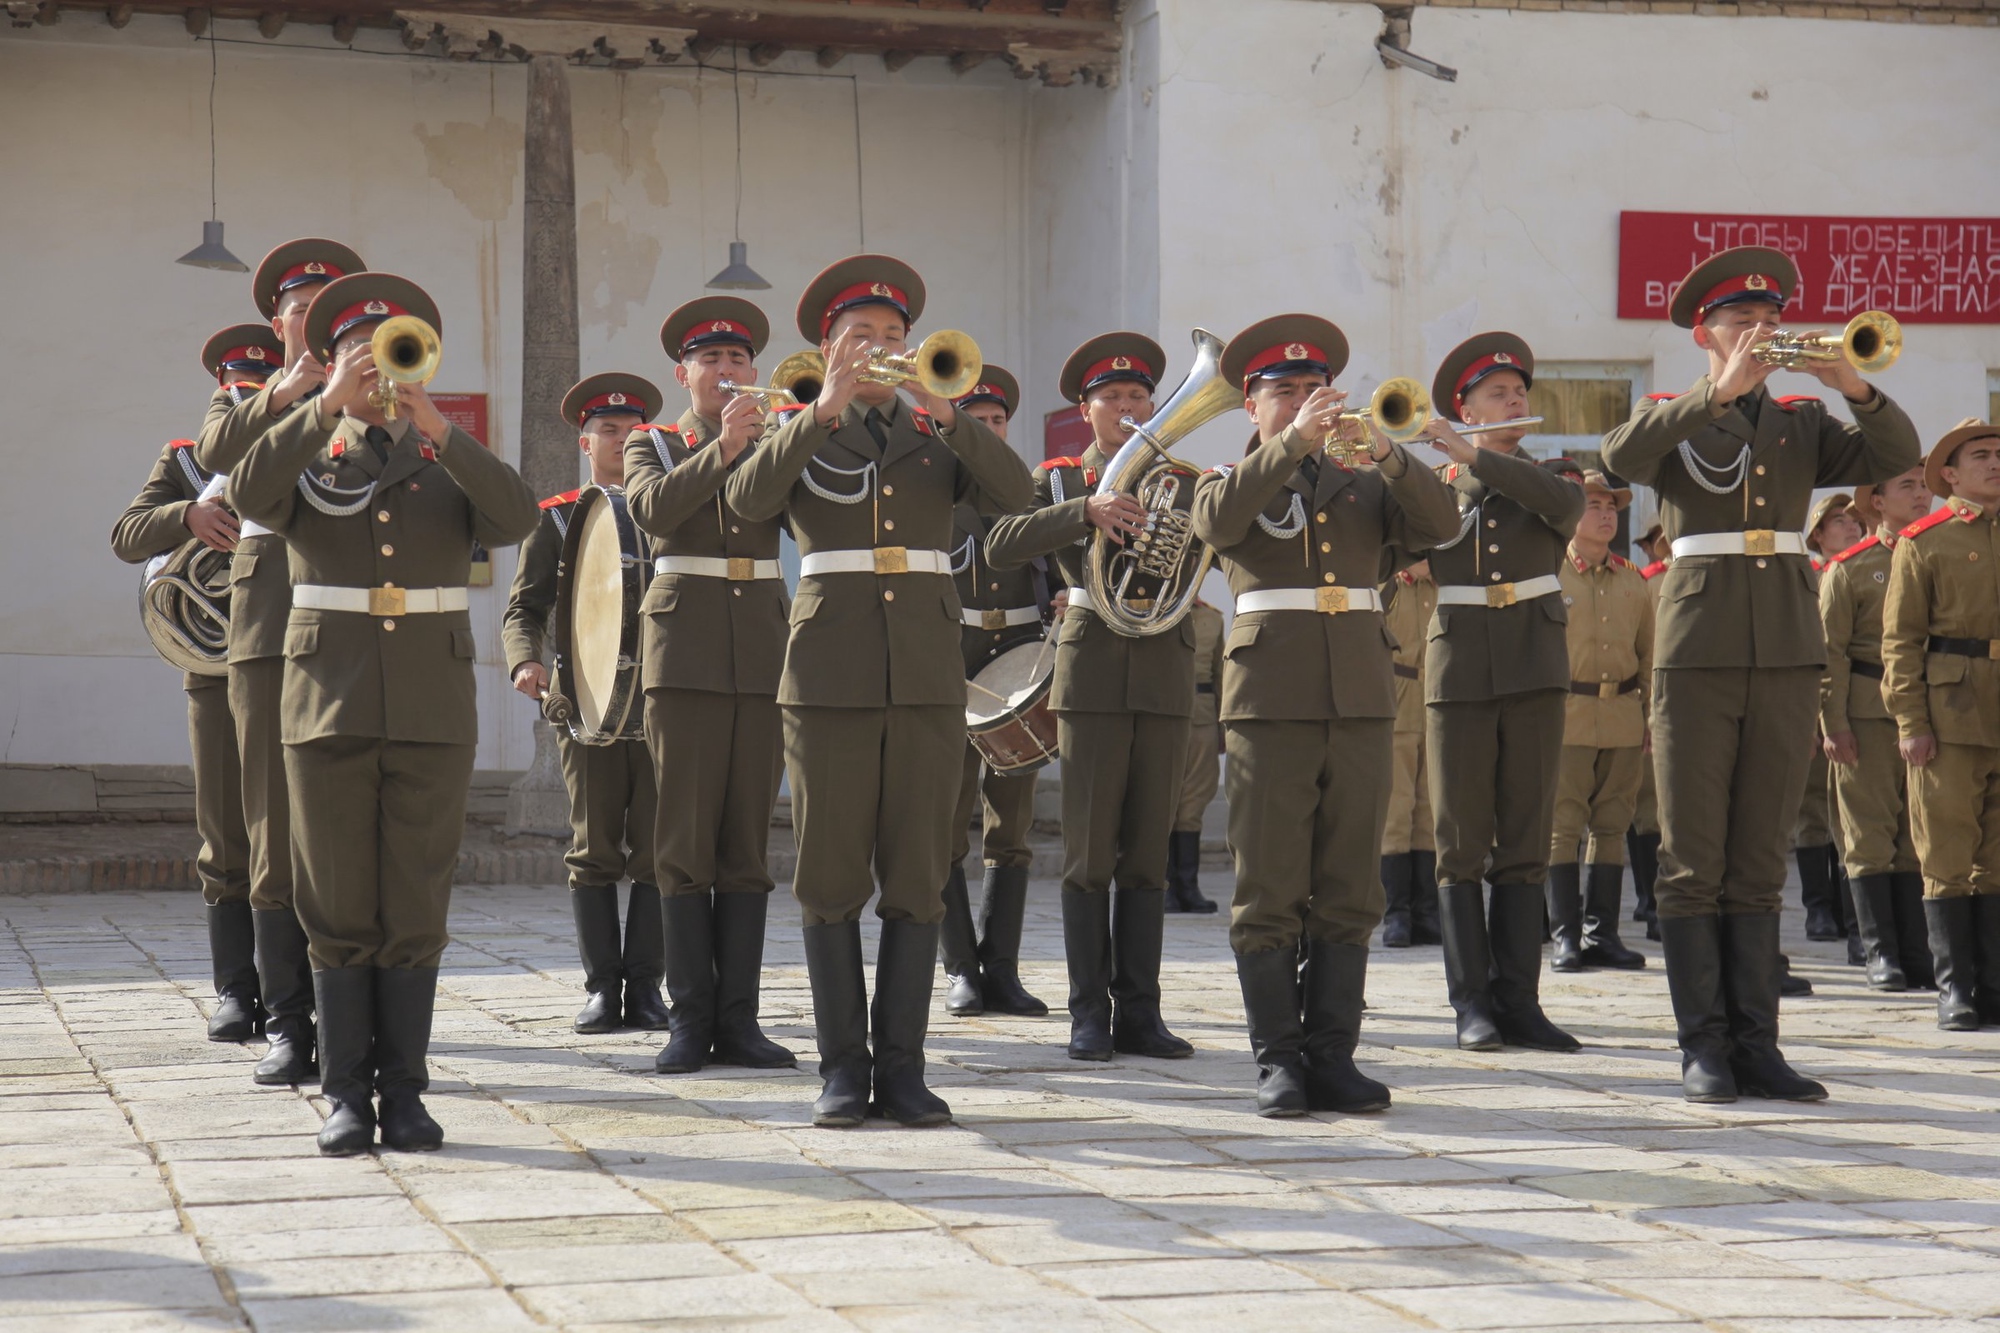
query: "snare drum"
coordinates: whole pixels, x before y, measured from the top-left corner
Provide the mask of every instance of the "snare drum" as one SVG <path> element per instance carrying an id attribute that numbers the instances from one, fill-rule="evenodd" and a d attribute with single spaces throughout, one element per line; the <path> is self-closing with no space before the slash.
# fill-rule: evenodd
<path id="1" fill-rule="evenodd" d="M 967 725 L 970 741 L 994 773 L 1023 774 L 1035 771 L 1058 757 L 1056 719 L 1049 705 L 1056 649 L 1050 639 L 1022 643 L 1000 653 L 968 681 Z"/>
<path id="2" fill-rule="evenodd" d="M 554 627 L 556 659 L 552 693 L 567 701 L 570 710 L 562 722 L 576 741 L 597 746 L 643 738 L 639 607 L 651 575 L 640 534 L 630 518 L 622 488 L 584 487 L 580 493 L 568 523 L 558 575 L 557 610 Z"/>

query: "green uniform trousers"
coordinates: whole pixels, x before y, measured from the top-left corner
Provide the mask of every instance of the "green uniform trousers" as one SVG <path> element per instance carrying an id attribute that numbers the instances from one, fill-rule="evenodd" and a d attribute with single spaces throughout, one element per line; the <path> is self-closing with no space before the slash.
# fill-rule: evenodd
<path id="1" fill-rule="evenodd" d="M 1924 766 L 1909 769 L 1910 826 L 1923 870 L 1926 898 L 2000 894 L 2000 748 L 1940 742 L 1934 759 Z"/>
<path id="2" fill-rule="evenodd" d="M 1652 756 L 1644 756 L 1642 760 L 1640 784 L 1632 828 L 1642 835 L 1658 835 L 1660 831 L 1656 783 L 1656 765 Z"/>
<path id="3" fill-rule="evenodd" d="M 1428 781 L 1435 820 L 1439 883 L 1541 884 L 1546 876 L 1555 790 L 1565 718 L 1566 690 L 1534 690 L 1487 700 L 1426 704 Z"/>
<path id="4" fill-rule="evenodd" d="M 1793 847 L 1823 847 L 1835 841 L 1832 817 L 1829 764 L 1821 750 L 1814 748 L 1808 755 L 1806 786 L 1792 831 Z"/>
<path id="5" fill-rule="evenodd" d="M 1385 856 L 1403 855 L 1415 851 L 1435 851 L 1434 818 L 1430 802 L 1425 739 L 1422 731 L 1399 731 L 1394 734 L 1392 782 L 1388 796 L 1388 810 L 1381 852 Z"/>
<path id="6" fill-rule="evenodd" d="M 228 672 L 228 697 L 235 724 L 242 774 L 242 805 L 248 840 L 250 899 L 254 910 L 290 909 L 293 899 L 289 797 L 281 736 L 281 699 L 284 658 L 274 656 L 231 663 Z"/>
<path id="7" fill-rule="evenodd" d="M 235 722 L 231 710 L 226 676 L 200 677 L 186 677 L 191 755 L 195 792 L 195 823 L 202 844 L 195 864 L 205 904 L 244 900 L 250 896 L 250 847 L 243 806 L 243 784 Z"/>
<path id="8" fill-rule="evenodd" d="M 1550 864 L 1575 864 L 1582 845 L 1583 859 L 1591 864 L 1624 865 L 1626 856 L 1625 835 L 1633 822 L 1646 761 L 1640 746 L 1605 748 L 1564 745 L 1560 753 L 1550 849 Z"/>
<path id="9" fill-rule="evenodd" d="M 1220 768 L 1218 746 L 1221 725 L 1213 720 L 1199 719 L 1190 723 L 1185 767 L 1171 831 L 1178 833 L 1196 833 L 1201 832 L 1204 812 L 1220 786 Z"/>
<path id="10" fill-rule="evenodd" d="M 1656 668 L 1652 728 L 1662 847 L 1656 900 L 1661 917 L 1778 912 L 1782 904 L 1791 832 L 1803 796 L 1818 711 L 1819 667 L 1774 668 Z"/>
<path id="11" fill-rule="evenodd" d="M 572 843 L 565 856 L 571 888 L 614 885 L 624 879 L 650 884 L 654 870 L 654 825 L 657 801 L 652 757 L 644 740 L 620 740 L 608 745 L 586 745 L 558 730 L 558 749 L 570 803 Z"/>
<path id="12" fill-rule="evenodd" d="M 1059 749 L 1061 756 L 1065 891 L 1108 892 L 1114 884 L 1123 889 L 1164 889 L 1168 846 L 1178 793 L 1185 770 L 1189 725 L 1186 716 L 1128 712 L 1108 713 L 1064 711 L 1058 714 Z"/>
<path id="13" fill-rule="evenodd" d="M 784 744 L 798 857 L 793 885 L 807 926 L 857 920 L 880 882 L 879 917 L 932 925 L 943 919 L 942 891 L 949 867 L 950 829 L 966 737 L 962 705 L 898 705 L 879 708 L 782 705 Z"/>
<path id="14" fill-rule="evenodd" d="M 950 863 L 962 862 L 971 849 L 970 829 L 975 806 L 982 806 L 982 861 L 988 867 L 1017 867 L 1029 865 L 1033 857 L 1027 841 L 1032 826 L 1034 795 L 1039 771 L 1022 774 L 998 774 L 986 769 L 979 751 L 967 742 L 957 805 L 953 818 Z"/>
<path id="15" fill-rule="evenodd" d="M 362 737 L 334 736 L 287 744 L 285 758 L 293 811 L 295 908 L 308 940 L 314 970 L 355 967 L 435 968 L 448 942 L 448 913 L 476 748 L 472 745 L 389 741 Z"/>
<path id="16" fill-rule="evenodd" d="M 769 869 L 771 822 L 782 770 L 785 737 L 775 696 L 661 688 L 646 692 L 645 728 L 654 765 L 657 813 L 652 825 L 656 882 L 662 895 L 709 892 L 770 892 L 774 885 Z"/>
<path id="17" fill-rule="evenodd" d="M 1891 719 L 1861 718 L 1850 720 L 1860 760 L 1855 766 L 1830 765 L 1843 862 L 1850 877 L 1917 872 L 1920 867 L 1912 837 L 1906 790 L 1906 767 L 1899 753 L 1896 723 Z"/>
<path id="18" fill-rule="evenodd" d="M 1301 933 L 1332 944 L 1365 946 L 1386 910 L 1379 861 L 1393 762 L 1393 718 L 1313 720 L 1239 720 L 1227 725 L 1229 839 L 1237 872 L 1230 930 L 1231 947 L 1239 956 L 1297 944 Z"/>

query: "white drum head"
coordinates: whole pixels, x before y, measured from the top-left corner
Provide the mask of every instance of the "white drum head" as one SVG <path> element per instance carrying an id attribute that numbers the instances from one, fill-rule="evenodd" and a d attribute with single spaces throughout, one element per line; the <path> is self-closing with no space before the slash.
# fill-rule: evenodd
<path id="1" fill-rule="evenodd" d="M 588 507 L 578 542 L 569 613 L 571 626 L 570 657 L 579 719 L 590 731 L 601 731 L 616 687 L 624 623 L 625 590 L 620 537 L 613 506 L 601 497 Z"/>
<path id="2" fill-rule="evenodd" d="M 1016 712 L 1031 701 L 1052 675 L 1054 663 L 1053 644 L 1047 638 L 1018 645 L 1005 651 L 979 671 L 968 683 L 967 723 L 974 728 Z"/>

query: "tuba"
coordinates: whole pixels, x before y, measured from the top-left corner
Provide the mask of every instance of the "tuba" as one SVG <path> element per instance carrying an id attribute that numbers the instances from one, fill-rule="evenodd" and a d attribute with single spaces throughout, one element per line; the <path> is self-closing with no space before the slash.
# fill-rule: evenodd
<path id="1" fill-rule="evenodd" d="M 1133 638 L 1158 634 L 1175 626 L 1190 610 L 1215 553 L 1193 534 L 1191 508 L 1200 468 L 1170 456 L 1169 449 L 1203 425 L 1241 403 L 1241 394 L 1221 375 L 1222 340 L 1198 327 L 1191 335 L 1198 355 L 1186 378 L 1148 423 L 1125 422 L 1134 432 L 1107 465 L 1095 494 L 1126 494 L 1149 512 L 1145 529 L 1120 546 L 1101 531 L 1093 531 L 1085 562 L 1085 584 L 1095 610 L 1115 631 Z"/>
<path id="2" fill-rule="evenodd" d="M 214 550 L 198 539 L 189 539 L 171 551 L 155 557 L 144 565 L 140 593 L 141 624 L 159 655 L 173 667 L 194 675 L 217 676 L 225 675 L 229 621 L 231 553 Z M 222 493 L 226 477 L 218 475 L 201 491 L 200 500 L 214 499 Z"/>

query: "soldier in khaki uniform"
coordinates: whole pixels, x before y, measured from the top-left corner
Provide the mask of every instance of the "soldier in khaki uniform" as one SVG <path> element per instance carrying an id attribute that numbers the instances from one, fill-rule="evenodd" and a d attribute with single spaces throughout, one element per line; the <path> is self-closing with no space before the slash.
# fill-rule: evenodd
<path id="1" fill-rule="evenodd" d="M 1963 1032 L 2000 1023 L 2000 522 L 2000 428 L 1971 418 L 1945 434 L 1925 460 L 1925 484 L 1948 504 L 1906 530 L 1892 557 L 1883 628 L 1884 698 L 1899 730 L 1899 751 L 1907 764 L 1911 830 L 1923 869 L 1925 909 L 1938 989 L 1938 1027 Z"/>
<path id="2" fill-rule="evenodd" d="M 246 519 L 232 560 L 228 690 L 242 758 L 243 801 L 250 848 L 251 904 L 269 1049 L 252 1075 L 259 1084 L 293 1084 L 317 1079 L 312 983 L 306 936 L 294 910 L 289 805 L 281 738 L 283 646 L 291 605 L 290 573 L 283 538 Z M 364 269 L 361 258 L 345 245 L 320 238 L 302 238 L 277 246 L 260 263 L 253 277 L 253 299 L 282 345 L 282 371 L 273 366 L 268 385 L 227 384 L 212 398 L 195 459 L 203 467 L 223 474 L 233 469 L 264 431 L 321 389 L 326 369 L 304 344 L 304 317 L 312 299 L 327 282 Z"/>
<path id="3" fill-rule="evenodd" d="M 1169 840 L 1165 907 L 1169 913 L 1213 914 L 1220 908 L 1199 889 L 1202 816 L 1219 788 L 1219 690 L 1223 661 L 1223 619 L 1220 612 L 1198 597 L 1188 615 L 1195 632 L 1195 692 L 1184 775 Z"/>
<path id="4" fill-rule="evenodd" d="M 1439 854 L 1440 905 L 1448 988 L 1462 1048 L 1488 1051 L 1506 1044 L 1573 1052 L 1580 1044 L 1547 1019 L 1539 1004 L 1542 929 L 1551 819 L 1570 676 L 1558 569 L 1585 499 L 1578 483 L 1541 467 L 1518 450 L 1524 428 L 1479 432 L 1468 439 L 1435 420 L 1431 433 L 1452 460 L 1445 474 L 1463 513 L 1455 535 L 1428 555 L 1440 591 L 1425 661 L 1429 775 Z M 1446 357 L 1433 382 L 1433 401 L 1455 420 L 1477 426 L 1525 416 L 1534 358 L 1524 340 L 1499 331 L 1468 339 Z"/>
<path id="5" fill-rule="evenodd" d="M 1194 626 L 1186 620 L 1161 633 L 1136 638 L 1115 631 L 1092 605 L 1083 570 L 1096 532 L 1121 542 L 1145 524 L 1144 510 L 1128 496 L 1094 494 L 1100 472 L 1129 436 L 1121 420 L 1147 421 L 1165 356 L 1156 342 L 1136 333 L 1114 332 L 1089 339 L 1069 356 L 1059 378 L 1063 398 L 1078 403 L 1094 441 L 1081 457 L 1049 460 L 1036 469 L 1031 511 L 997 521 L 988 539 L 989 558 L 1003 568 L 1043 555 L 1053 559 L 1067 586 L 1051 698 L 1059 722 L 1065 863 L 1062 896 L 1066 958 L 1070 977 L 1071 1059 L 1105 1062 L 1116 1052 L 1184 1059 L 1194 1048 L 1166 1028 L 1159 1011 L 1167 848 L 1185 761 L 1194 696 Z M 1135 584 L 1129 595 L 1141 599 L 1156 590 Z"/>
<path id="6" fill-rule="evenodd" d="M 1909 828 L 1904 765 L 1897 750 L 1895 728 L 1882 697 L 1881 641 L 1889 571 L 1901 531 L 1931 512 L 1932 498 L 1919 467 L 1875 487 L 1858 487 L 1854 508 L 1876 520 L 1874 533 L 1833 556 L 1821 574 L 1820 607 L 1829 658 L 1821 689 L 1820 725 L 1836 798 L 1836 812 L 1869 985 L 1876 990 L 1897 991 L 1933 984 L 1923 908 L 1923 879 Z"/>
<path id="7" fill-rule="evenodd" d="M 654 882 L 653 830 L 657 799 L 652 761 L 644 738 L 617 739 L 608 744 L 585 744 L 559 725 L 556 738 L 570 805 L 572 844 L 566 855 L 570 898 L 589 999 L 572 1023 L 578 1033 L 606 1033 L 621 1026 L 654 1031 L 668 1026 L 669 1016 L 660 992 L 665 946 L 659 891 Z M 534 701 L 546 700 L 551 675 L 543 657 L 555 618 L 569 613 L 559 602 L 560 569 L 566 537 L 580 491 L 573 490 L 541 500 L 541 521 L 522 546 L 503 622 L 503 651 L 514 688 Z M 608 372 L 586 377 L 568 391 L 559 409 L 564 421 L 577 427 L 594 487 L 623 487 L 625 477 L 624 453 L 628 434 L 657 414 L 663 398 L 655 385 L 636 375 Z M 621 942 L 618 889 L 620 879 L 631 881 Z"/>
<path id="8" fill-rule="evenodd" d="M 1726 251 L 1698 266 L 1676 293 L 1671 315 L 1708 354 L 1709 371 L 1685 394 L 1649 401 L 1604 439 L 1603 460 L 1616 474 L 1655 488 L 1673 553 L 1656 612 L 1653 732 L 1665 871 L 1656 890 L 1670 986 L 1684 1060 L 1684 1094 L 1693 1101 L 1729 1101 L 1742 1094 L 1797 1100 L 1824 1098 L 1825 1088 L 1790 1069 L 1777 1046 L 1778 995 L 1783 969 L 1777 941 L 1787 832 L 1804 790 L 1825 651 L 1817 604 L 1817 583 L 1800 536 L 1813 487 L 1887 479 L 1917 462 L 1917 438 L 1905 414 L 1843 361 L 1809 363 L 1805 371 L 1848 398 L 1857 425 L 1834 419 L 1816 399 L 1787 403 L 1771 398 L 1764 384 L 1775 369 L 1758 361 L 1754 345 L 1774 332 L 1797 271 L 1785 254 L 1759 247 Z"/>
<path id="9" fill-rule="evenodd" d="M 666 983 L 672 1006 L 670 1039 L 654 1061 L 657 1073 L 691 1073 L 710 1063 L 763 1068 L 792 1067 L 795 1054 L 764 1035 L 758 1021 L 765 930 L 774 882 L 767 866 L 771 818 L 779 787 L 783 740 L 777 699 L 789 603 L 778 560 L 781 518 L 749 518 L 724 497 L 726 483 L 764 427 L 766 415 L 755 394 L 735 394 L 724 384 L 755 385 L 757 355 L 769 338 L 768 319 L 756 305 L 735 296 L 706 296 L 684 303 L 663 321 L 660 340 L 691 400 L 675 426 L 641 425 L 626 443 L 627 499 L 634 522 L 653 538 L 655 575 L 642 604 L 645 725 L 656 777 L 655 859 L 666 919 Z"/>
<path id="10" fill-rule="evenodd" d="M 923 1050 L 964 745 L 966 689 L 959 643 L 963 612 L 949 569 L 954 507 L 968 502 L 987 515 L 1019 509 L 1032 497 L 1026 467 L 1012 450 L 975 419 L 910 383 L 915 409 L 889 384 L 863 380 L 872 347 L 900 353 L 925 301 L 922 280 L 907 265 L 885 256 L 861 255 L 838 262 L 813 279 L 797 308 L 799 328 L 827 357 L 820 397 L 755 447 L 726 483 L 726 502 L 753 521 L 786 516 L 804 557 L 779 693 L 799 857 L 793 888 L 800 901 L 825 1090 L 814 1106 L 815 1124 L 851 1127 L 874 1108 L 907 1126 L 945 1123 L 951 1111 L 923 1082 Z M 872 1027 L 863 975 L 859 919 L 880 877 L 882 923 Z"/>
<path id="11" fill-rule="evenodd" d="M 1392 659 L 1397 711 L 1394 736 L 1395 762 L 1381 855 L 1381 873 L 1386 903 L 1380 940 L 1385 948 L 1441 943 L 1433 811 L 1430 804 L 1425 739 L 1426 717 L 1422 684 L 1427 630 L 1435 612 L 1437 592 L 1427 561 L 1418 561 L 1381 585 L 1385 623 L 1395 643 Z"/>
<path id="12" fill-rule="evenodd" d="M 1346 394 L 1330 386 L 1348 359 L 1347 340 L 1333 323 L 1310 315 L 1283 315 L 1254 324 L 1228 343 L 1221 373 L 1241 389 L 1256 432 L 1242 463 L 1203 475 L 1192 508 L 1195 533 L 1218 551 L 1235 597 L 1236 615 L 1226 642 L 1221 714 L 1227 730 L 1230 839 L 1238 870 L 1230 931 L 1258 1074 L 1257 1111 L 1267 1116 L 1382 1110 L 1390 1091 L 1353 1064 L 1364 1003 L 1368 942 L 1383 913 L 1379 855 L 1394 757 L 1392 643 L 1381 617 L 1377 586 L 1398 561 L 1440 542 L 1457 526 L 1452 495 L 1429 470 L 1377 432 L 1350 465 L 1324 453 L 1332 434 L 1354 440 L 1360 423 L 1340 419 Z"/>
<path id="13" fill-rule="evenodd" d="M 527 537 L 538 518 L 534 497 L 515 470 L 443 418 L 420 385 L 398 386 L 393 421 L 378 408 L 370 338 L 382 319 L 408 312 L 442 330 L 435 305 L 415 283 L 385 274 L 361 272 L 326 284 L 306 312 L 306 345 L 329 369 L 323 393 L 264 433 L 231 475 L 228 494 L 240 513 L 286 538 L 294 601 L 286 634 L 282 710 L 295 854 L 295 907 L 308 936 L 318 1010 L 322 1087 L 332 1109 L 319 1137 L 320 1152 L 342 1156 L 369 1150 L 378 1125 L 370 1090 L 379 1093 L 382 1142 L 396 1149 L 435 1149 L 443 1133 L 421 1103 L 439 959 L 448 941 L 447 913 L 477 738 L 473 635 L 466 586 L 474 541 L 492 549 Z"/>
<path id="14" fill-rule="evenodd" d="M 1809 760 L 1806 789 L 1793 831 L 1794 858 L 1799 872 L 1807 938 L 1824 941 L 1844 938 L 1847 923 L 1845 874 L 1835 836 L 1833 798 L 1828 762 L 1817 741 Z M 1835 556 L 1862 539 L 1866 531 L 1855 511 L 1853 495 L 1841 491 L 1817 501 L 1810 512 L 1806 528 L 1806 542 L 1814 569 L 1823 572 Z"/>
<path id="15" fill-rule="evenodd" d="M 1609 551 L 1620 513 L 1630 505 L 1630 489 L 1612 487 L 1601 472 L 1582 473 L 1586 503 L 1559 573 L 1568 620 L 1569 686 L 1551 838 L 1548 897 L 1554 952 L 1552 970 L 1577 971 L 1588 967 L 1643 968 L 1644 956 L 1626 947 L 1618 935 L 1626 833 L 1631 825 L 1645 765 L 1646 694 L 1651 672 L 1653 611 L 1645 581 L 1634 565 Z M 1577 860 L 1581 846 L 1588 878 Z"/>
<path id="16" fill-rule="evenodd" d="M 1023 989 L 1017 972 L 1031 854 L 1027 838 L 1032 826 L 1036 772 L 996 773 L 985 767 L 979 750 L 968 741 L 952 829 L 951 864 L 944 890 L 945 915 L 940 934 L 940 955 L 947 981 L 947 1011 L 955 1014 L 1000 1013 L 1036 1017 L 1048 1014 L 1047 1004 Z M 961 646 L 968 682 L 998 656 L 1022 644 L 1042 642 L 1050 599 L 1045 560 L 1006 570 L 996 569 L 985 556 L 985 540 L 992 521 L 968 504 L 954 510 L 953 574 L 962 606 Z M 987 363 L 972 391 L 954 401 L 957 409 L 979 421 L 1003 441 L 1020 396 L 1018 381 L 1006 370 Z M 979 919 L 975 927 L 963 863 L 970 850 L 969 830 L 976 805 L 983 810 L 981 850 L 985 870 Z"/>

